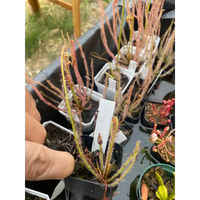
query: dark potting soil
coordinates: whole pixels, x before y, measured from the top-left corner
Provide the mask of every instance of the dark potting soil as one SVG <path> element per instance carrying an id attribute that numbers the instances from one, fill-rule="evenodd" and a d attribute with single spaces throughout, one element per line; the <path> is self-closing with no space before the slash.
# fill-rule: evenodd
<path id="1" fill-rule="evenodd" d="M 39 197 L 36 196 L 31 194 L 25 193 L 25 200 L 46 200 L 46 199 Z"/>
<path id="2" fill-rule="evenodd" d="M 96 101 L 92 99 L 91 98 L 86 106 L 86 109 L 90 104 L 91 106 L 89 110 L 83 110 L 81 113 L 82 121 L 85 123 L 89 123 L 92 119 L 97 111 L 97 110 L 99 106 L 99 102 Z"/>
<path id="3" fill-rule="evenodd" d="M 153 111 L 152 106 L 154 103 L 155 105 L 155 109 L 159 111 L 157 112 L 159 112 L 162 106 L 162 102 L 160 105 L 160 103 L 156 103 L 155 101 L 155 103 L 147 102 L 145 108 L 145 119 L 149 122 L 160 124 L 166 125 L 166 126 L 170 124 L 166 122 L 168 121 L 167 120 L 170 118 L 168 116 L 163 118 L 162 122 L 161 124 L 161 119 L 160 115 L 159 115 Z"/>
<path id="4" fill-rule="evenodd" d="M 47 137 L 46 137 L 44 145 L 52 149 L 61 151 L 65 151 L 71 153 L 73 152 L 74 146 L 74 136 L 70 134 L 65 131 L 64 131 L 52 124 L 48 124 L 45 128 L 47 133 Z"/>
<path id="5" fill-rule="evenodd" d="M 98 182 L 96 177 L 86 168 L 80 158 L 77 151 L 77 154 L 75 156 L 75 165 L 74 170 L 71 176 L 83 179 L 90 181 Z M 97 167 L 97 162 L 98 164 L 98 166 L 100 166 L 99 157 L 99 150 L 95 151 L 96 152 L 91 152 L 86 149 L 88 148 L 85 148 L 84 151 L 85 151 L 85 155 L 90 159 L 95 167 Z M 117 171 L 119 168 L 115 163 L 114 159 L 113 158 L 111 159 L 112 167 L 108 176 L 108 178 L 112 177 Z M 104 163 L 105 161 L 105 154 L 104 156 Z"/>
<path id="6" fill-rule="evenodd" d="M 125 74 L 121 73 L 120 72 L 121 78 L 120 87 L 123 89 L 127 84 L 129 80 L 127 76 Z M 107 84 L 106 83 L 106 78 L 107 76 L 104 72 L 104 74 L 100 81 L 98 82 L 102 84 L 103 84 L 103 85 L 108 85 L 108 81 L 107 80 Z M 111 72 L 109 68 L 106 72 L 109 74 L 111 74 Z M 114 73 L 118 73 L 118 71 L 113 70 Z M 116 85 L 116 90 L 117 88 L 117 83 Z"/>
<path id="7" fill-rule="evenodd" d="M 132 133 L 133 131 L 132 132 L 132 127 L 128 126 L 127 124 L 123 122 L 123 123 L 120 124 L 120 131 L 122 131 L 124 135 L 128 138 Z"/>
<path id="8" fill-rule="evenodd" d="M 169 177 L 165 171 L 160 167 L 153 167 L 146 172 L 142 178 L 140 188 L 144 182 L 145 183 L 148 189 L 148 199 L 154 198 L 152 199 L 156 200 L 160 200 L 156 197 L 156 191 L 157 191 L 159 186 L 160 186 L 155 174 L 156 171 L 161 177 L 163 181 L 165 186 L 166 186 L 168 192 L 168 196 L 172 193 L 174 184 L 174 178 Z"/>

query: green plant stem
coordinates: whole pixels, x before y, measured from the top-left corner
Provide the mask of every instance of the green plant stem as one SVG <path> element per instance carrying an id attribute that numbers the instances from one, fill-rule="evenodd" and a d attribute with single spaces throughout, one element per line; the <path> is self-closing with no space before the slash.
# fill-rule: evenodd
<path id="1" fill-rule="evenodd" d="M 113 69 L 110 63 L 108 63 L 110 68 L 110 70 L 112 77 L 116 78 L 115 77 L 114 74 Z"/>
<path id="2" fill-rule="evenodd" d="M 66 102 L 69 115 L 72 126 L 72 129 L 74 133 L 75 140 L 79 154 L 80 154 L 81 158 L 83 161 L 85 165 L 98 180 L 99 178 L 99 177 L 89 164 L 85 158 L 84 155 L 83 150 L 79 143 L 77 134 L 74 121 L 73 120 L 71 110 L 70 108 L 68 96 L 66 84 L 64 73 L 63 60 L 63 56 L 65 48 L 65 46 L 62 50 L 61 57 L 61 70 L 63 83 L 65 94 Z"/>
<path id="3" fill-rule="evenodd" d="M 68 79 L 69 83 L 69 86 L 72 93 L 75 101 L 78 107 L 81 108 L 81 107 L 78 100 L 77 96 L 71 83 L 70 84 L 70 79 Z"/>
<path id="4" fill-rule="evenodd" d="M 106 72 L 104 73 L 110 78 L 114 80 L 115 80 L 115 77 L 114 77 L 108 73 Z"/>
<path id="5" fill-rule="evenodd" d="M 151 1 L 149 0 L 148 8 L 147 11 L 147 15 L 148 15 L 151 3 Z M 144 29 L 146 29 L 146 22 L 145 20 L 145 25 Z"/>
<path id="6" fill-rule="evenodd" d="M 122 18 L 120 30 L 119 36 L 118 47 L 117 62 L 119 59 L 119 54 L 120 48 L 121 36 L 123 27 L 124 15 L 124 8 L 125 0 L 123 0 L 122 14 Z M 116 62 L 116 70 L 118 70 L 118 65 Z"/>
<path id="7" fill-rule="evenodd" d="M 103 156 L 102 145 L 99 145 L 100 154 L 99 155 L 100 164 L 101 176 L 103 173 L 103 167 L 104 165 L 103 160 Z"/>
<path id="8" fill-rule="evenodd" d="M 111 137 L 110 139 L 108 148 L 107 153 L 106 161 L 104 170 L 103 174 L 103 178 L 107 173 L 108 175 L 108 171 L 110 162 L 112 155 L 114 143 L 115 136 L 116 136 L 119 124 L 118 118 L 117 117 L 113 117 L 113 118 L 115 121 L 115 126 L 114 131 L 114 133 L 112 128 L 111 130 Z M 112 122 L 113 124 L 113 121 Z"/>
<path id="9" fill-rule="evenodd" d="M 131 15 L 132 21 L 131 27 L 132 27 L 130 31 L 129 39 L 129 43 L 128 54 L 130 53 L 131 40 L 132 32 L 132 31 L 134 27 L 133 28 L 134 24 L 134 19 Z"/>

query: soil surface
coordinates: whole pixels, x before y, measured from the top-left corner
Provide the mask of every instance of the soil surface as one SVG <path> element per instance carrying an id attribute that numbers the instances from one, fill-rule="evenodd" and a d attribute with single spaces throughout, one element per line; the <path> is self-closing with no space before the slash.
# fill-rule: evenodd
<path id="1" fill-rule="evenodd" d="M 161 177 L 163 181 L 165 186 L 167 187 L 168 195 L 168 196 L 172 193 L 174 184 L 174 178 L 169 177 L 166 172 L 159 167 L 153 167 L 145 173 L 141 181 L 141 183 L 140 188 L 144 182 L 145 183 L 148 189 L 148 200 L 150 200 L 152 198 L 154 200 L 159 200 L 156 196 L 156 191 L 158 190 L 159 184 L 159 183 L 156 177 L 155 172 L 157 172 Z"/>
<path id="2" fill-rule="evenodd" d="M 40 197 L 36 197 L 36 196 L 26 193 L 25 194 L 25 200 L 47 200 L 45 199 Z"/>
<path id="3" fill-rule="evenodd" d="M 75 155 L 75 165 L 74 172 L 73 170 L 72 176 L 83 179 L 91 181 L 98 182 L 96 177 L 86 168 L 80 158 L 80 157 L 77 152 L 77 155 Z M 99 157 L 99 150 L 95 151 L 96 152 L 91 152 L 87 150 L 87 148 L 84 149 L 86 157 L 88 158 L 92 161 L 93 165 L 97 168 L 97 162 L 99 167 L 100 166 Z M 119 168 L 115 163 L 115 161 L 112 157 L 111 161 L 112 167 L 108 176 L 108 178 L 112 177 L 116 172 Z M 104 153 L 104 163 L 106 158 Z"/>
<path id="4" fill-rule="evenodd" d="M 155 109 L 159 112 L 162 107 L 163 104 L 161 103 L 162 104 L 158 103 L 155 103 L 147 102 L 145 108 L 145 119 L 149 122 L 155 123 L 159 124 L 166 125 L 166 126 L 170 124 L 171 123 L 167 123 L 167 121 L 169 118 L 168 116 L 163 118 L 162 121 L 161 123 L 161 116 L 156 113 L 158 112 L 154 112 L 152 108 L 153 105 L 155 105 Z"/>
<path id="5" fill-rule="evenodd" d="M 47 137 L 46 137 L 44 145 L 52 149 L 61 151 L 65 151 L 71 153 L 73 151 L 74 147 L 74 136 L 70 134 L 65 131 L 64 131 L 52 124 L 48 124 L 45 128 L 47 133 Z"/>
<path id="6" fill-rule="evenodd" d="M 120 72 L 121 78 L 120 86 L 122 89 L 123 91 L 123 89 L 127 84 L 129 80 L 127 76 L 125 74 L 121 73 Z M 108 85 L 108 79 L 106 84 L 106 79 L 107 75 L 105 73 L 103 77 L 103 78 L 98 82 L 104 85 Z M 109 68 L 106 72 L 109 74 L 111 74 L 111 72 Z M 113 70 L 114 74 L 120 73 L 117 71 Z M 117 83 L 116 85 L 116 91 L 117 89 Z"/>

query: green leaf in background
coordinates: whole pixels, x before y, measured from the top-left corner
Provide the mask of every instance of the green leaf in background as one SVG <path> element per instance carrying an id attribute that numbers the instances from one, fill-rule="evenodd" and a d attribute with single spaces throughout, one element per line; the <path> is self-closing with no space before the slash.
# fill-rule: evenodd
<path id="1" fill-rule="evenodd" d="M 168 196 L 167 188 L 163 185 L 159 186 L 158 190 L 156 192 L 156 196 L 161 200 L 167 200 Z"/>
<path id="2" fill-rule="evenodd" d="M 156 172 L 155 171 L 156 177 L 160 185 L 156 193 L 156 196 L 161 200 L 167 200 L 168 196 L 167 188 L 166 188 L 160 175 Z"/>

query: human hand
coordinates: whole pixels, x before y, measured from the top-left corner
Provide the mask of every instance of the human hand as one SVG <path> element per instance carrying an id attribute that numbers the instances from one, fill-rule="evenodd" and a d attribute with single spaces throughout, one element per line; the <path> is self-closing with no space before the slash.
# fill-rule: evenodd
<path id="1" fill-rule="evenodd" d="M 57 179 L 61 179 L 68 176 L 73 172 L 74 166 L 74 158 L 71 154 L 67 152 L 63 152 L 50 149 L 43 145 L 46 137 L 46 131 L 40 123 L 41 118 L 39 113 L 36 107 L 36 103 L 26 87 L 25 89 L 25 121 L 26 119 L 25 128 L 25 138 L 26 142 L 25 159 L 25 176 L 26 180 L 38 180 Z"/>

